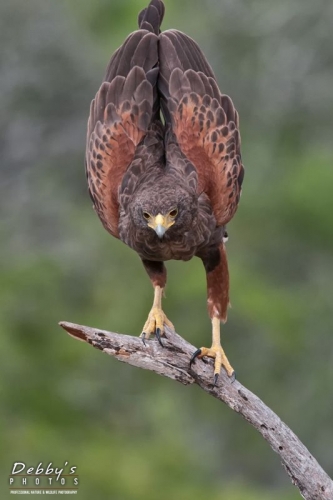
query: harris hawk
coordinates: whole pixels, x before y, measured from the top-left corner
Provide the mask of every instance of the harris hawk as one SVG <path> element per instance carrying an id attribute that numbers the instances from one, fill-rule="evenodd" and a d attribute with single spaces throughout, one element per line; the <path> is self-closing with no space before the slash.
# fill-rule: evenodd
<path id="1" fill-rule="evenodd" d="M 193 354 L 191 361 L 206 356 L 214 358 L 214 384 L 223 365 L 229 377 L 234 378 L 234 372 L 222 348 L 220 340 L 220 324 L 226 322 L 229 302 L 229 275 L 225 245 L 227 224 L 235 214 L 239 201 L 244 173 L 241 157 L 238 114 L 231 99 L 220 92 L 214 73 L 201 50 L 194 40 L 178 30 L 159 31 L 164 15 L 164 5 L 161 0 L 152 0 L 138 17 L 139 29 L 129 35 L 122 45 L 112 56 L 103 82 L 91 104 L 87 135 L 86 170 L 89 191 L 95 210 L 106 230 L 138 253 L 154 288 L 154 301 L 141 335 L 143 342 L 154 333 L 161 344 L 165 326 L 174 327 L 162 310 L 162 298 L 167 276 L 164 261 L 173 259 L 186 261 L 197 255 L 202 261 L 207 275 L 208 312 L 212 322 L 212 344 L 210 348 L 202 347 Z"/>

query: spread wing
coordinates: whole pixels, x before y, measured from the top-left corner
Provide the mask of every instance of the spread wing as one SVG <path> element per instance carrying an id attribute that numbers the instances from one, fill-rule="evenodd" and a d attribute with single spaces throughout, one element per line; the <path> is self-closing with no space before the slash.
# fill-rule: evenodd
<path id="1" fill-rule="evenodd" d="M 221 94 L 212 70 L 201 50 L 195 42 L 185 34 L 175 30 L 164 31 L 160 36 L 159 54 L 160 66 L 159 88 L 161 95 L 163 112 L 167 121 L 170 125 L 173 133 L 183 154 L 188 158 L 197 170 L 198 178 L 198 194 L 203 192 L 208 195 L 218 226 L 226 224 L 233 216 L 238 206 L 244 173 L 244 169 L 241 161 L 239 125 L 238 114 L 230 98 Z"/>
<path id="2" fill-rule="evenodd" d="M 151 129 L 159 113 L 156 84 L 158 72 L 158 50 L 157 45 L 158 37 L 154 32 L 140 29 L 130 35 L 113 56 L 107 69 L 105 79 L 91 104 L 90 115 L 88 122 L 86 157 L 86 169 L 89 191 L 95 209 L 104 226 L 112 235 L 119 237 L 118 231 L 119 209 L 119 188 L 127 169 L 134 159 L 140 143 Z M 158 12 L 153 3 L 150 8 L 155 16 L 151 23 L 159 22 Z M 149 11 L 141 19 L 149 29 Z"/>

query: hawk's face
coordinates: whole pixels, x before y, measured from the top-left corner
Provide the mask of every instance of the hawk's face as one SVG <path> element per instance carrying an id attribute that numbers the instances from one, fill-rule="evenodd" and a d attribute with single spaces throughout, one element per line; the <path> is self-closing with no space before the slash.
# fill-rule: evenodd
<path id="1" fill-rule="evenodd" d="M 134 197 L 131 204 L 130 209 L 132 221 L 138 229 L 145 230 L 150 234 L 153 230 L 159 238 L 171 239 L 177 236 L 180 231 L 183 234 L 191 229 L 197 216 L 198 206 L 197 197 L 183 188 L 177 186 L 175 187 L 161 190 L 157 189 L 152 192 L 143 192 Z"/>

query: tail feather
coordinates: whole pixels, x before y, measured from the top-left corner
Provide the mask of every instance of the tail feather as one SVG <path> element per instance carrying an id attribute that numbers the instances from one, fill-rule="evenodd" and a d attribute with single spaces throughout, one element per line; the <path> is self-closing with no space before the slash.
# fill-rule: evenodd
<path id="1" fill-rule="evenodd" d="M 160 27 L 164 16 L 165 8 L 163 2 L 160 0 L 151 0 L 147 8 L 143 9 L 139 14 L 138 19 L 138 24 L 140 29 L 145 29 L 158 35 L 159 35 L 160 31 Z"/>

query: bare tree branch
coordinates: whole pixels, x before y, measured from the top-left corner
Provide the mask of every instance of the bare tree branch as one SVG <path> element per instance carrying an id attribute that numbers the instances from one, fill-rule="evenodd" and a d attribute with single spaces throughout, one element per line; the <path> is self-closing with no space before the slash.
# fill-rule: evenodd
<path id="1" fill-rule="evenodd" d="M 307 500 L 333 500 L 333 482 L 306 448 L 293 432 L 282 422 L 280 418 L 255 395 L 237 381 L 231 383 L 226 374 L 222 372 L 216 387 L 212 383 L 212 375 L 213 371 L 211 359 L 206 364 L 201 360 L 197 360 L 190 369 L 189 360 L 195 349 L 192 345 L 170 329 L 166 329 L 167 339 L 163 338 L 164 348 L 155 341 L 146 341 L 146 345 L 138 338 L 65 322 L 59 323 L 72 337 L 86 342 L 121 361 L 137 367 L 149 370 L 187 385 L 195 383 L 212 396 L 226 403 L 230 408 L 243 416 L 268 442 L 273 450 L 280 455 L 283 465 L 293 484 L 297 486 L 303 498 Z"/>

